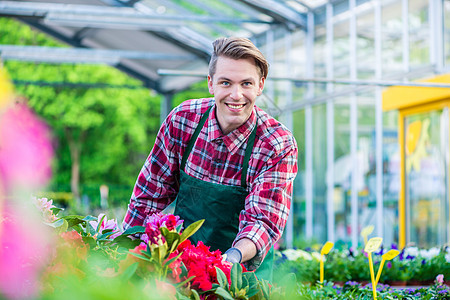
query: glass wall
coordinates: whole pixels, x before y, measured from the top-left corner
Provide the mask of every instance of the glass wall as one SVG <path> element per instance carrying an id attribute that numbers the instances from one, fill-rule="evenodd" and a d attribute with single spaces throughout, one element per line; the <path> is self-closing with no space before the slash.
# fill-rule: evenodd
<path id="1" fill-rule="evenodd" d="M 335 160 L 334 167 L 334 197 L 335 225 L 335 238 L 339 241 L 349 241 L 351 230 L 351 203 L 350 199 L 351 183 L 351 174 L 350 137 L 350 111 L 349 102 L 347 97 L 340 97 L 335 99 L 334 108 L 334 134 L 335 138 L 334 153 Z"/>
<path id="2" fill-rule="evenodd" d="M 448 108 L 419 113 L 412 114 L 405 117 L 405 129 L 406 189 L 406 204 L 407 240 L 422 248 L 427 248 L 447 243 L 448 203 L 448 197 L 446 193 L 447 171 L 448 127 Z"/>
<path id="3" fill-rule="evenodd" d="M 312 134 L 313 140 L 313 201 L 313 237 L 318 241 L 323 241 L 327 239 L 327 190 L 326 188 L 327 152 L 326 113 L 326 106 L 322 104 L 320 105 L 315 105 L 312 110 L 313 130 Z"/>
<path id="4" fill-rule="evenodd" d="M 447 67 L 450 67 L 450 0 L 444 0 L 443 6 L 444 32 L 444 51 L 445 63 Z"/>
<path id="5" fill-rule="evenodd" d="M 369 79 L 375 77 L 375 72 L 376 64 L 374 32 L 374 24 L 375 24 L 373 7 L 371 7 L 370 2 L 365 4 L 362 11 L 357 15 L 356 19 L 357 43 L 356 47 L 357 57 L 357 77 L 360 79 Z"/>
<path id="6" fill-rule="evenodd" d="M 412 1 L 409 1 L 409 6 L 408 10 L 409 14 L 408 18 L 409 32 L 409 61 L 410 69 L 427 65 L 430 60 L 430 40 L 429 21 L 428 0 L 416 0 Z"/>
<path id="7" fill-rule="evenodd" d="M 382 75 L 398 74 L 406 70 L 403 70 L 403 58 L 402 35 L 403 28 L 402 15 L 402 1 L 383 1 L 383 5 L 381 11 L 381 45 L 382 51 L 381 55 L 382 59 Z"/>
<path id="8" fill-rule="evenodd" d="M 366 226 L 380 223 L 385 244 L 397 243 L 399 236 L 398 202 L 400 186 L 400 156 L 398 142 L 398 111 L 393 111 L 377 114 L 377 104 L 382 102 L 380 88 L 373 86 L 340 84 L 339 80 L 349 80 L 352 73 L 356 74 L 357 80 L 396 80 L 425 78 L 437 70 L 433 70 L 430 45 L 432 25 L 429 18 L 440 14 L 430 12 L 429 0 L 414 0 L 405 1 L 381 0 L 377 1 L 356 1 L 356 6 L 352 12 L 348 1 L 335 1 L 316 10 L 314 19 L 316 23 L 313 31 L 298 31 L 292 34 L 293 71 L 296 77 L 306 77 L 309 59 L 313 59 L 311 74 L 316 78 L 326 78 L 330 76 L 337 81 L 332 84 L 316 83 L 309 85 L 302 83 L 293 83 L 293 101 L 305 103 L 293 112 L 294 133 L 299 145 L 299 161 L 300 171 L 295 184 L 295 233 L 300 236 L 305 233 L 308 222 L 312 224 L 312 235 L 322 243 L 331 235 L 336 241 L 352 244 L 351 232 L 357 233 L 360 245 L 359 231 Z M 443 36 L 437 37 L 443 40 L 443 63 L 450 67 L 450 0 L 443 0 Z M 356 228 L 352 228 L 356 217 L 352 213 L 352 190 L 357 192 Z M 380 156 L 377 155 L 377 122 L 382 124 Z M 306 40 L 312 34 L 314 43 L 312 53 L 306 53 Z M 307 179 L 307 164 L 303 160 L 311 156 L 312 172 L 311 179 Z M 311 130 L 305 121 L 308 105 L 311 105 Z M 327 190 L 328 170 L 333 170 L 331 192 Z M 332 100 L 333 119 L 327 119 L 327 104 Z M 411 226 L 410 239 L 420 240 L 417 230 Z M 311 133 L 312 153 L 308 154 L 307 136 L 309 129 Z M 332 166 L 327 164 L 329 156 L 329 146 L 335 161 Z M 351 24 L 355 24 L 356 40 L 352 44 L 351 35 L 352 31 Z M 312 199 L 308 200 L 307 190 L 312 190 Z M 448 216 L 435 216 L 442 222 Z M 444 205 L 445 200 L 439 200 L 436 205 Z M 420 216 L 410 215 L 411 222 Z M 436 223 L 430 224 L 433 230 L 437 230 Z M 306 213 L 309 204 L 313 214 Z M 333 145 L 329 145 L 328 137 L 332 138 Z M 304 60 L 296 56 L 304 53 Z M 326 231 L 333 227 L 333 235 Z M 352 59 L 351 53 L 356 53 L 356 59 Z M 333 207 L 332 216 L 327 208 Z M 356 111 L 352 104 L 356 98 Z M 424 68 L 423 72 L 413 72 Z M 334 129 L 330 136 L 329 128 Z M 354 15 L 356 22 L 351 21 Z M 354 43 L 355 49 L 350 49 Z M 327 122 L 333 123 L 327 127 Z"/>
<path id="9" fill-rule="evenodd" d="M 382 193 L 383 197 L 383 222 L 384 226 L 383 237 L 386 245 L 398 242 L 399 236 L 398 201 L 400 189 L 400 153 L 398 141 L 398 111 L 391 111 L 383 113 L 382 155 L 383 181 Z"/>

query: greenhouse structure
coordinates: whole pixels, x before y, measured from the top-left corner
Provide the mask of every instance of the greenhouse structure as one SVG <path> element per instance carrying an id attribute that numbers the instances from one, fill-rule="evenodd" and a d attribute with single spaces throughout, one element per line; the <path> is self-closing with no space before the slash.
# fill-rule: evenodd
<path id="1" fill-rule="evenodd" d="M 342 242 L 355 247 L 362 244 L 361 230 L 371 224 L 387 246 L 393 243 L 404 246 L 410 243 L 426 248 L 450 243 L 449 109 L 450 105 L 450 0 L 171 0 L 29 0 L 25 1 L 0 1 L 0 17 L 14 18 L 67 44 L 68 48 L 0 45 L 0 59 L 60 63 L 102 63 L 110 65 L 142 81 L 146 87 L 165 96 L 161 106 L 161 121 L 173 107 L 173 95 L 206 78 L 213 40 L 221 36 L 240 36 L 249 38 L 260 48 L 269 61 L 270 69 L 264 92 L 256 104 L 290 127 L 299 146 L 299 172 L 296 179 L 290 217 L 284 235 L 286 246 L 291 248 L 295 240 Z"/>

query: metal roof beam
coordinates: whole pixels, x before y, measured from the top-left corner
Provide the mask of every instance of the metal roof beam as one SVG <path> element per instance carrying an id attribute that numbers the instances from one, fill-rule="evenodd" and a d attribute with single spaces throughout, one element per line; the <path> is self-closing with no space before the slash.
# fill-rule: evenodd
<path id="1" fill-rule="evenodd" d="M 298 13 L 292 9 L 279 2 L 272 0 L 239 0 L 255 8 L 263 11 L 277 20 L 280 20 L 280 18 L 286 21 L 292 25 L 297 27 L 306 28 L 306 17 L 302 14 Z"/>
<path id="2" fill-rule="evenodd" d="M 274 22 L 265 21 L 258 19 L 245 19 L 225 17 L 194 15 L 161 15 L 145 14 L 140 12 L 133 8 L 127 7 L 116 7 L 85 5 L 64 4 L 54 3 L 32 2 L 0 1 L 0 15 L 12 17 L 27 17 L 42 18 L 46 22 L 55 23 L 59 25 L 89 27 L 132 29 L 148 29 L 174 27 L 185 25 L 187 22 L 216 23 L 229 23 L 233 24 L 252 23 L 258 23 L 269 24 Z"/>
<path id="3" fill-rule="evenodd" d="M 55 38 L 72 46 L 72 47 L 89 49 L 84 45 L 82 44 L 80 40 L 75 40 L 68 37 L 55 30 L 36 21 L 28 18 L 18 18 L 23 22 Z M 121 62 L 114 66 L 114 67 L 143 82 L 146 87 L 154 90 L 160 93 L 163 93 L 158 82 L 144 74 L 136 71 L 125 65 Z"/>
<path id="4" fill-rule="evenodd" d="M 77 48 L 64 48 L 50 47 L 28 46 L 4 45 L 0 45 L 0 55 L 3 59 L 10 60 L 36 61 L 40 62 L 63 63 L 104 63 L 112 65 L 115 65 L 119 63 L 121 59 L 159 60 L 192 60 L 198 58 L 193 55 L 177 55 L 165 53 L 154 53 L 139 51 L 112 50 Z"/>
<path id="5" fill-rule="evenodd" d="M 161 4 L 174 10 L 178 13 L 182 15 L 192 15 L 192 12 L 178 5 L 172 1 L 164 0 L 158 0 Z M 211 27 L 218 32 L 223 35 L 227 35 L 223 29 L 219 26 L 215 24 L 210 24 Z M 134 4 L 134 6 L 138 11 L 142 11 L 144 8 L 148 9 L 146 5 L 141 3 L 142 2 L 138 2 Z"/>

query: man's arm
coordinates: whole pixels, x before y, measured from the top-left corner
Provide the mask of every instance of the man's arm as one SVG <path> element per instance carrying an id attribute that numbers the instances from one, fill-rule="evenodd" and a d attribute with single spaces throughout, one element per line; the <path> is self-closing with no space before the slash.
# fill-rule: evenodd
<path id="1" fill-rule="evenodd" d="M 292 143 L 275 155 L 269 159 L 252 184 L 250 193 L 246 200 L 245 207 L 240 216 L 239 232 L 232 246 L 242 251 L 243 263 L 245 260 L 247 269 L 252 270 L 256 269 L 260 264 L 271 246 L 280 238 L 286 224 L 289 213 L 293 186 L 293 181 L 297 173 L 297 147 L 295 142 L 292 138 Z M 247 243 L 253 243 L 253 247 Z"/>
<path id="2" fill-rule="evenodd" d="M 169 114 L 158 132 L 155 143 L 139 174 L 133 190 L 127 212 L 123 222 L 123 229 L 135 226 L 142 225 L 147 217 L 154 213 L 159 212 L 169 205 L 175 199 L 178 192 L 177 177 L 178 165 L 178 161 L 171 131 L 171 123 L 170 121 L 172 114 Z"/>

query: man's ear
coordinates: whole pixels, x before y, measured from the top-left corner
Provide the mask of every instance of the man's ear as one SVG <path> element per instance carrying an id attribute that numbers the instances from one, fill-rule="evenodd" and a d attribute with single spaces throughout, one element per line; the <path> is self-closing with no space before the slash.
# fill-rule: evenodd
<path id="1" fill-rule="evenodd" d="M 214 95 L 213 80 L 211 76 L 209 74 L 207 78 L 208 82 L 208 88 L 211 95 Z"/>
<path id="2" fill-rule="evenodd" d="M 261 95 L 264 88 L 265 80 L 265 78 L 263 77 L 261 77 L 259 84 L 257 95 L 258 96 L 260 96 Z"/>

